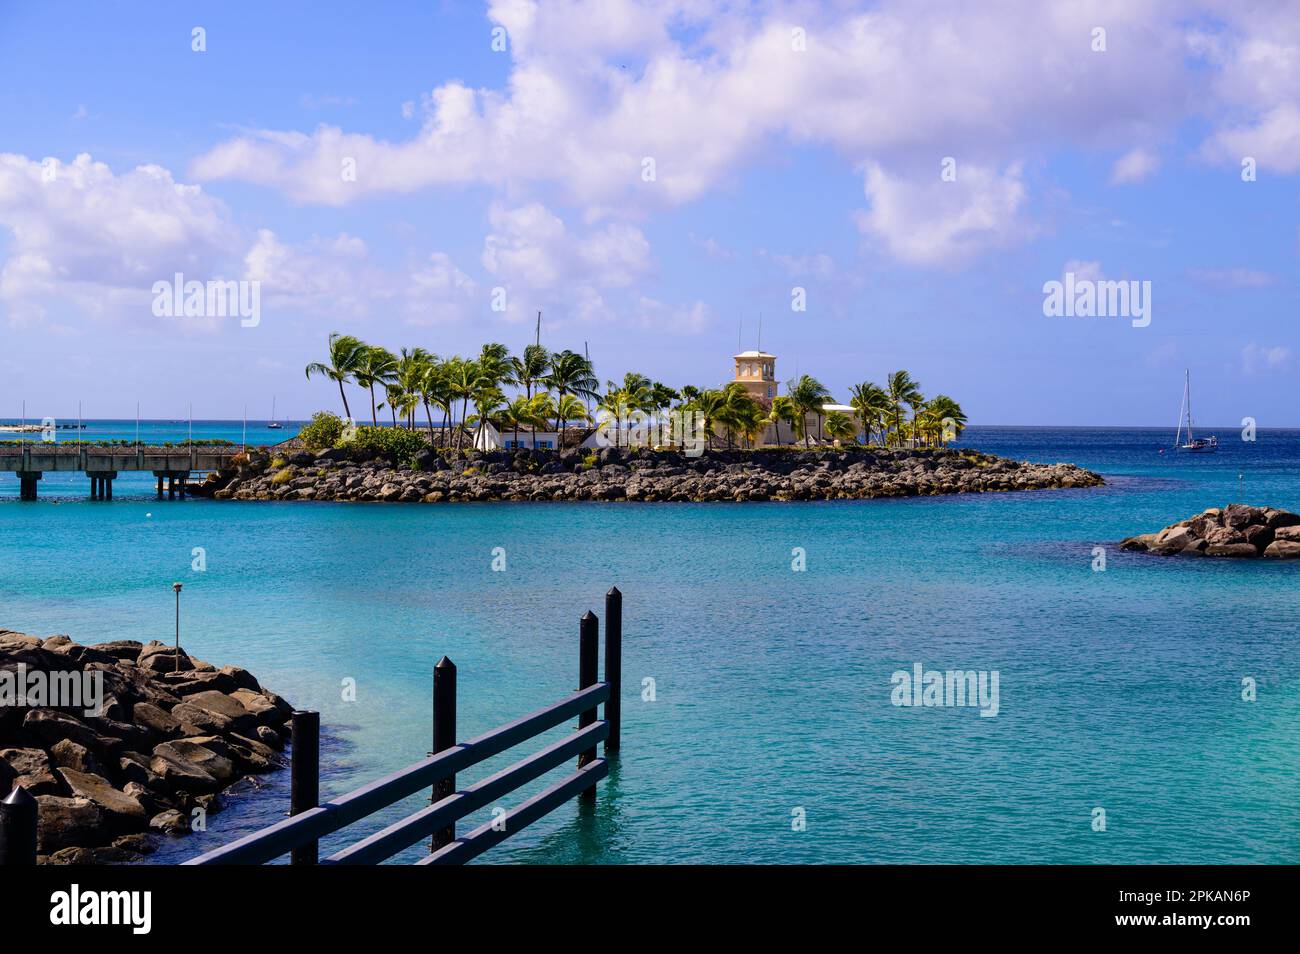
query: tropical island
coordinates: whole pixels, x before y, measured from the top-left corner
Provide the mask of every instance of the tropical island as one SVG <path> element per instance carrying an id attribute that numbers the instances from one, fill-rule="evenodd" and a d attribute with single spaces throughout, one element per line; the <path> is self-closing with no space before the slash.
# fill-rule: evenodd
<path id="1" fill-rule="evenodd" d="M 307 378 L 323 376 L 337 385 L 345 417 L 322 410 L 289 442 L 239 455 L 193 490 L 196 495 L 239 500 L 336 500 L 420 502 L 508 500 L 694 501 L 779 501 L 845 499 L 1089 487 L 1105 483 L 1100 476 L 1071 464 L 1032 464 L 947 446 L 959 438 L 967 419 L 958 402 L 943 394 L 927 400 L 908 371 L 892 372 L 883 387 L 867 380 L 853 387 L 848 405 L 837 404 L 825 385 L 806 373 L 779 389 L 774 356 L 757 350 L 736 354 L 734 379 L 718 387 L 670 387 L 633 371 L 601 388 L 589 357 L 571 350 L 551 352 L 534 342 L 514 357 L 503 344 L 485 344 L 476 358 L 441 358 L 419 347 L 394 353 L 348 335 L 332 334 L 327 361 L 307 365 Z M 361 387 L 369 400 L 370 424 L 354 424 L 348 384 Z"/>

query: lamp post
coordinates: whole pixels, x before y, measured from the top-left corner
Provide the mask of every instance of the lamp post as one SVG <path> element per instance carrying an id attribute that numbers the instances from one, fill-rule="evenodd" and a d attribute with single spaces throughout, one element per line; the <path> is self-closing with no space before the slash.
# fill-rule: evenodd
<path id="1" fill-rule="evenodd" d="M 179 670 L 179 599 L 183 584 L 179 582 L 175 582 L 171 585 L 176 596 L 176 618 L 175 641 L 174 672 L 178 672 Z"/>

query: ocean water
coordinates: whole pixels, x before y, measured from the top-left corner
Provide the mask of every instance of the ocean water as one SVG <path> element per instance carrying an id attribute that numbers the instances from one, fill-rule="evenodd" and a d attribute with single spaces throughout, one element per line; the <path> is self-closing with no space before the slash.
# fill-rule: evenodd
<path id="1" fill-rule="evenodd" d="M 201 659 L 243 665 L 298 706 L 322 712 L 325 793 L 336 795 L 424 756 L 430 745 L 431 668 L 444 653 L 458 664 L 462 738 L 559 699 L 577 684 L 577 619 L 615 583 L 625 592 L 623 751 L 591 811 L 571 803 L 484 856 L 495 863 L 953 863 L 1293 863 L 1300 860 L 1300 564 L 1153 558 L 1117 550 L 1117 540 L 1237 499 L 1300 510 L 1300 431 L 1261 430 L 1254 444 L 1223 428 L 1219 455 L 1158 453 L 1172 438 L 1166 429 L 970 428 L 961 443 L 1025 460 L 1074 462 L 1107 475 L 1107 488 L 893 500 L 768 504 L 292 504 L 152 500 L 150 478 L 121 478 L 112 503 L 90 503 L 84 477 L 58 474 L 41 482 L 41 502 L 18 503 L 15 477 L 0 475 L 0 627 L 90 641 L 173 637 L 172 580 L 182 580 L 182 644 Z M 893 672 L 924 668 L 998 671 L 999 714 L 983 719 L 975 708 L 904 708 L 890 704 Z M 173 862 L 280 819 L 287 804 L 287 772 L 235 792 L 204 833 L 166 842 L 154 860 Z M 196 424 L 196 435 L 241 439 L 239 422 Z M 507 570 L 492 571 L 492 548 L 505 547 Z M 507 763 L 500 758 L 461 778 L 471 781 Z M 1258 700 L 1242 701 L 1245 677 L 1257 680 Z M 206 572 L 191 570 L 194 547 L 206 551 Z M 250 444 L 282 438 L 290 429 L 250 435 Z M 806 571 L 792 571 L 793 548 L 806 552 Z M 1105 548 L 1106 570 L 1094 571 L 1094 547 Z M 1106 831 L 1093 831 L 1094 809 L 1105 809 Z M 342 700 L 344 680 L 355 680 L 356 701 Z"/>

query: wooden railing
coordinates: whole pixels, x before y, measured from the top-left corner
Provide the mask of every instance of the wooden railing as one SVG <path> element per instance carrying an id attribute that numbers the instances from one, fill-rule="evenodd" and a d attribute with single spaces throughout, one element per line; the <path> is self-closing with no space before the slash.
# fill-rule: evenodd
<path id="1" fill-rule="evenodd" d="M 456 742 L 456 667 L 445 656 L 434 669 L 434 750 L 432 756 L 339 797 L 319 804 L 319 713 L 298 711 L 292 717 L 290 818 L 187 861 L 186 865 L 263 864 L 289 853 L 293 864 L 376 864 L 428 838 L 431 851 L 416 864 L 458 864 L 467 862 L 576 796 L 585 800 L 595 798 L 597 782 L 608 774 L 608 759 L 596 755 L 602 741 L 607 758 L 619 748 L 622 619 L 620 590 L 613 587 L 605 597 L 605 680 L 597 682 L 599 629 L 597 617 L 589 611 L 580 620 L 578 689 L 572 696 L 464 742 Z M 318 841 L 425 789 L 432 789 L 432 804 L 324 858 L 318 860 Z M 578 730 L 484 779 L 457 791 L 456 774 L 530 740 L 576 717 Z M 577 770 L 474 830 L 457 837 L 455 824 L 466 815 L 492 804 L 576 757 Z M 597 719 L 597 707 L 604 704 L 604 719 Z"/>

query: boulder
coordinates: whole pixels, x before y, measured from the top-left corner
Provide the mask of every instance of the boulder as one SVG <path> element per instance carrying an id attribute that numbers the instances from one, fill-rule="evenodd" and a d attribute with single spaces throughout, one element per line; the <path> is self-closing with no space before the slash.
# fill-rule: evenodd
<path id="1" fill-rule="evenodd" d="M 181 750 L 174 748 L 181 742 L 162 743 L 155 749 L 149 765 L 149 770 L 159 777 L 165 789 L 172 792 L 184 791 L 203 792 L 214 790 L 221 786 L 217 778 L 202 765 L 192 760 Z"/>
<path id="2" fill-rule="evenodd" d="M 109 841 L 109 833 L 103 823 L 102 812 L 91 800 L 81 797 L 65 797 L 40 794 L 37 798 L 38 806 L 38 850 L 48 854 L 66 847 L 78 847 L 102 845 Z"/>
<path id="3" fill-rule="evenodd" d="M 4 787 L 6 792 L 14 785 L 20 785 L 33 796 L 61 794 L 62 789 L 59 779 L 55 776 L 48 756 L 43 750 L 32 748 L 0 748 L 0 759 L 8 768 L 9 785 Z"/>
<path id="4" fill-rule="evenodd" d="M 1259 552 L 1252 544 L 1244 543 L 1210 544 L 1205 551 L 1206 556 L 1244 558 L 1259 556 Z"/>
<path id="5" fill-rule="evenodd" d="M 167 759 L 182 761 L 210 776 L 222 785 L 234 780 L 238 774 L 232 761 L 209 748 L 188 739 L 179 739 L 156 747 L 154 751 L 155 760 L 150 765 L 157 774 L 162 775 L 153 764 L 161 757 Z"/>
<path id="6" fill-rule="evenodd" d="M 62 739 L 50 749 L 49 756 L 54 765 L 61 768 L 71 769 L 80 772 L 102 775 L 103 771 L 89 749 L 69 739 Z"/>
<path id="7" fill-rule="evenodd" d="M 91 801 L 104 815 L 106 820 L 124 830 L 138 830 L 144 827 L 148 816 L 139 801 L 113 787 L 108 781 L 100 776 L 60 767 L 57 772 L 63 778 L 73 795 Z"/>
<path id="8" fill-rule="evenodd" d="M 258 721 L 257 717 L 240 703 L 238 699 L 217 691 L 204 691 L 186 697 L 184 705 L 196 707 L 223 717 L 229 720 L 231 728 L 235 731 L 248 734 L 255 732 Z M 187 718 L 185 715 L 176 718 Z M 175 708 L 172 715 L 176 715 Z"/>
<path id="9" fill-rule="evenodd" d="M 138 666 L 158 673 L 171 672 L 177 669 L 184 671 L 193 669 L 193 663 L 182 648 L 179 654 L 179 666 L 177 660 L 177 654 L 172 646 L 156 641 L 151 641 L 142 648 L 136 660 Z"/>
<path id="10" fill-rule="evenodd" d="M 166 738 L 176 735 L 181 729 L 181 721 L 159 707 L 147 702 L 139 702 L 133 707 L 132 716 L 136 724 L 157 735 Z"/>
<path id="11" fill-rule="evenodd" d="M 114 657 L 120 660 L 130 660 L 134 662 L 139 656 L 143 647 L 142 643 L 132 640 L 119 640 L 93 645 L 91 648 Z"/>
<path id="12" fill-rule="evenodd" d="M 188 816 L 179 810 L 169 809 L 154 816 L 149 823 L 149 828 L 172 834 L 183 834 L 190 829 Z"/>
<path id="13" fill-rule="evenodd" d="M 1300 540 L 1280 539 L 1273 541 L 1266 549 L 1263 555 L 1268 558 L 1279 559 L 1289 559 L 1300 558 Z"/>

